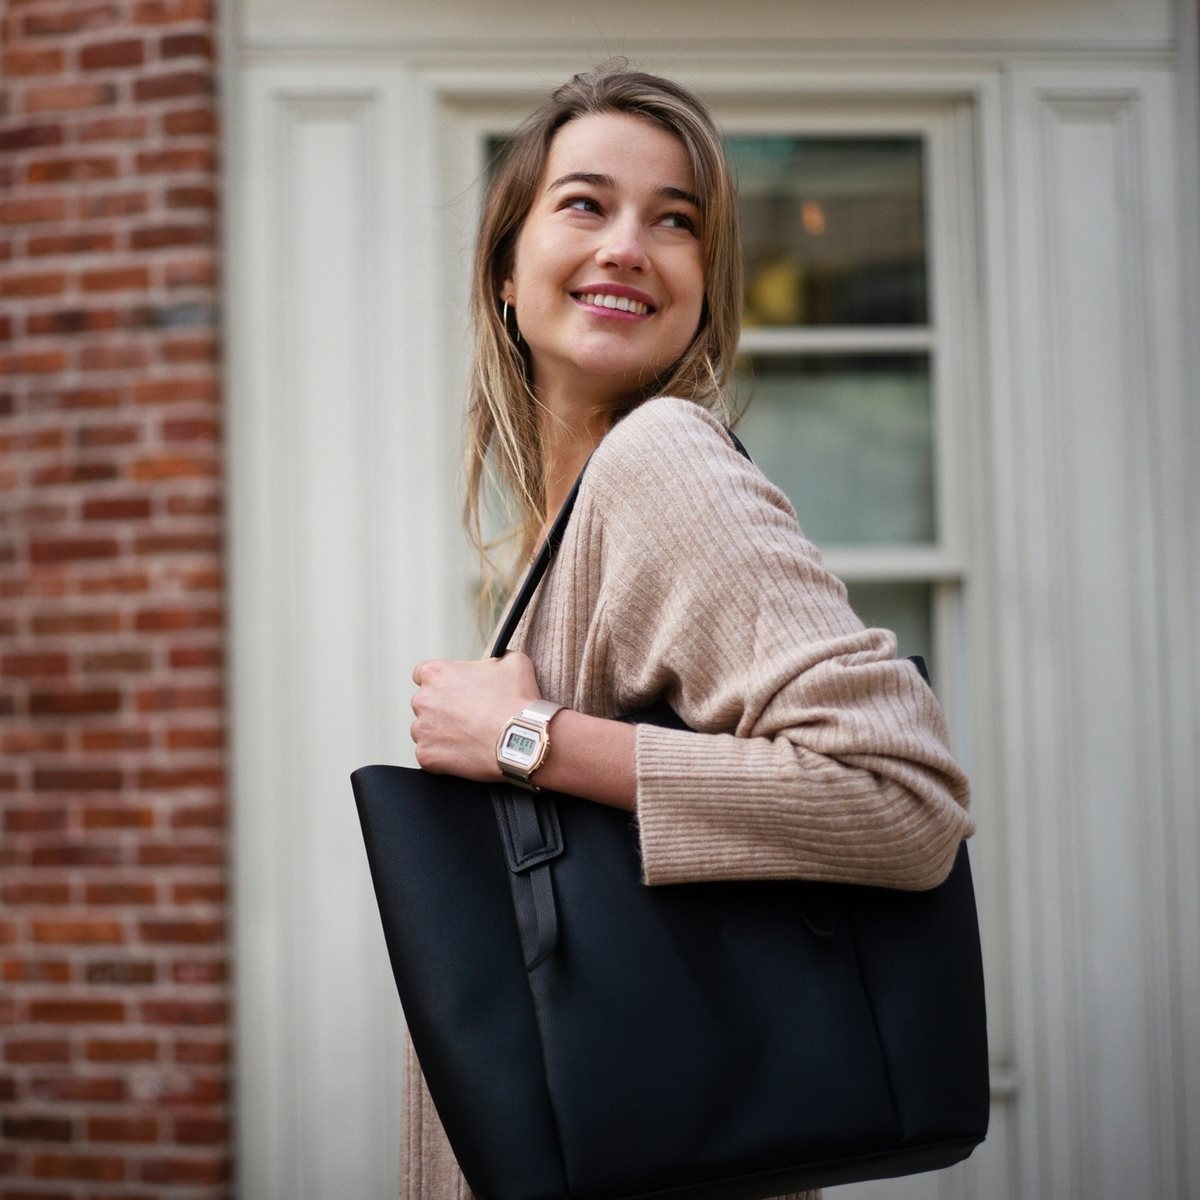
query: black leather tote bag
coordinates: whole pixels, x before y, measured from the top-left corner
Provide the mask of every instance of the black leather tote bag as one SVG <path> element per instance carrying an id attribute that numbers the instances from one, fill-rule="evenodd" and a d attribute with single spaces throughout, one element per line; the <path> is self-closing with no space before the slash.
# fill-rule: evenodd
<path id="1" fill-rule="evenodd" d="M 946 882 L 925 893 L 792 880 L 643 885 L 632 813 L 565 795 L 469 781 L 396 766 L 367 766 L 353 773 L 352 782 L 397 988 L 426 1083 L 461 1169 L 479 1200 L 759 1200 L 792 1191 L 942 1168 L 966 1157 L 987 1134 L 989 1087 L 981 953 L 966 844 Z M 559 543 L 574 500 L 573 491 L 511 608 L 492 654 L 500 656 Z M 669 708 L 636 717 L 680 725 Z"/>

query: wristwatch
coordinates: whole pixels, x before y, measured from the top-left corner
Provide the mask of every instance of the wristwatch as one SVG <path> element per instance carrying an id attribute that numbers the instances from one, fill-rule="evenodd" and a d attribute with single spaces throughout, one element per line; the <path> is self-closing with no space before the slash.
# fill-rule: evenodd
<path id="1" fill-rule="evenodd" d="M 531 791 L 540 791 L 531 781 L 531 776 L 543 763 L 549 750 L 549 737 L 548 728 L 551 718 L 564 706 L 550 701 L 538 700 L 529 704 L 506 724 L 497 745 L 497 763 L 505 779 Z"/>

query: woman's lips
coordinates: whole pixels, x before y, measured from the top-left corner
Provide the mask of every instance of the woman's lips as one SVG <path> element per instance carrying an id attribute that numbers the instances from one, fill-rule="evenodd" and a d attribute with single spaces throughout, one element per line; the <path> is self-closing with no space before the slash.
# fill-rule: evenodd
<path id="1" fill-rule="evenodd" d="M 577 305 L 596 315 L 629 321 L 637 321 L 645 319 L 653 313 L 654 309 L 646 303 L 630 297 L 607 293 L 580 292 L 570 294 Z"/>

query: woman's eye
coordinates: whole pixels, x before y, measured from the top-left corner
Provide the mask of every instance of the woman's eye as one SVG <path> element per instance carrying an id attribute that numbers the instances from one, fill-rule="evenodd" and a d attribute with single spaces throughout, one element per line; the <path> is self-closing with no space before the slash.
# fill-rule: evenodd
<path id="1" fill-rule="evenodd" d="M 695 222 L 691 217 L 684 213 L 669 213 L 664 216 L 663 221 L 667 223 L 671 228 L 677 228 L 692 232 L 695 232 Z"/>
<path id="2" fill-rule="evenodd" d="M 599 204 L 591 198 L 587 197 L 573 197 L 564 202 L 564 207 L 586 212 L 599 212 Z"/>

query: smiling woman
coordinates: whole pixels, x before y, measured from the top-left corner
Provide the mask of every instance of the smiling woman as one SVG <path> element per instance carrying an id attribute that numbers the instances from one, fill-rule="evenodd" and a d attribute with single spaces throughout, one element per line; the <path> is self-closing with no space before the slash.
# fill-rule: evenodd
<path id="1" fill-rule="evenodd" d="M 627 397 L 638 394 L 682 356 L 699 328 L 704 296 L 701 211 L 689 160 L 681 142 L 668 131 L 641 118 L 616 112 L 584 116 L 566 125 L 554 139 L 536 197 L 517 240 L 511 274 L 504 280 L 500 298 L 514 310 L 516 328 L 529 348 L 534 392 L 552 415 L 587 408 L 605 418 Z"/>
<path id="2" fill-rule="evenodd" d="M 489 473 L 515 500 L 518 563 L 533 550 L 577 478 L 580 485 L 551 565 L 499 658 L 424 661 L 415 666 L 412 735 L 421 767 L 469 779 L 549 789 L 632 812 L 645 886 L 715 880 L 809 879 L 921 890 L 943 882 L 971 830 L 966 779 L 950 754 L 939 704 L 887 630 L 865 628 L 848 605 L 845 587 L 823 567 L 785 495 L 740 453 L 719 419 L 740 330 L 741 260 L 734 189 L 716 128 L 697 97 L 673 82 L 622 68 L 573 77 L 518 131 L 489 186 L 478 238 L 472 299 L 476 344 L 469 410 L 467 525 L 480 551 L 479 492 Z M 469 1196 L 408 1043 L 404 1195 L 410 1200 Z M 686 728 L 629 723 L 617 717 L 665 701 Z M 724 1114 L 733 1129 L 744 1114 Z"/>

